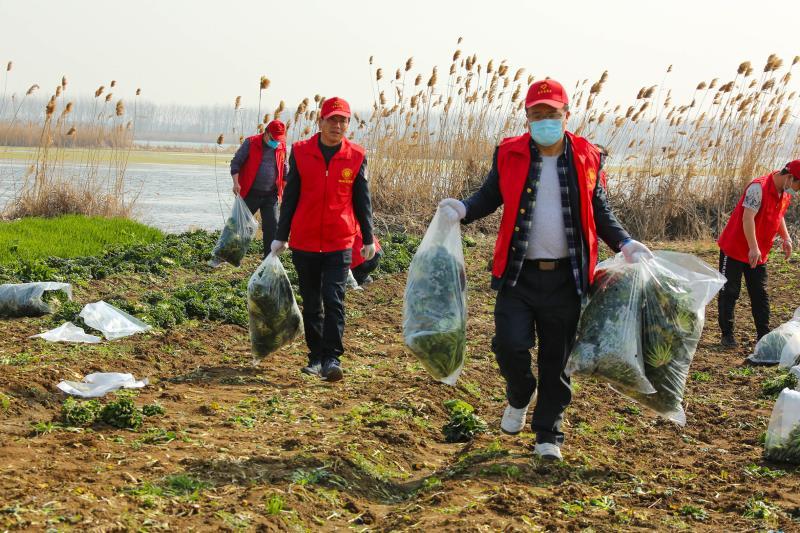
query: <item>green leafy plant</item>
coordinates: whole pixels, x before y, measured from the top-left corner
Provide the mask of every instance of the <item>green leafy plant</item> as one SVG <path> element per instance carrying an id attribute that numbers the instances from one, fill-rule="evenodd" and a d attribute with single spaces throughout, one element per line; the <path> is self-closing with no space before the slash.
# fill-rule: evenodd
<path id="1" fill-rule="evenodd" d="M 474 407 L 464 401 L 454 399 L 443 402 L 450 415 L 450 419 L 447 424 L 443 427 L 443 432 L 447 442 L 466 442 L 472 439 L 476 434 L 483 433 L 488 429 L 486 423 L 474 413 Z"/>
<path id="2" fill-rule="evenodd" d="M 142 412 L 135 405 L 133 399 L 129 396 L 125 395 L 104 405 L 100 413 L 100 419 L 105 423 L 114 427 L 125 429 L 137 430 L 142 425 L 143 421 Z"/>
<path id="3" fill-rule="evenodd" d="M 166 413 L 166 409 L 163 406 L 156 402 L 142 406 L 142 411 L 143 415 L 148 417 L 157 416 L 162 416 Z"/>
<path id="4" fill-rule="evenodd" d="M 776 398 L 784 388 L 794 389 L 798 383 L 798 378 L 784 369 L 781 369 L 776 375 L 765 380 L 762 385 L 761 393 L 762 397 L 769 398 Z"/>
<path id="5" fill-rule="evenodd" d="M 62 404 L 61 413 L 65 425 L 75 427 L 87 427 L 92 425 L 99 417 L 102 407 L 97 400 L 80 401 L 69 396 Z"/>
<path id="6" fill-rule="evenodd" d="M 679 509 L 679 513 L 683 516 L 689 517 L 697 521 L 703 521 L 708 518 L 708 514 L 706 510 L 701 507 L 687 504 L 683 506 Z"/>

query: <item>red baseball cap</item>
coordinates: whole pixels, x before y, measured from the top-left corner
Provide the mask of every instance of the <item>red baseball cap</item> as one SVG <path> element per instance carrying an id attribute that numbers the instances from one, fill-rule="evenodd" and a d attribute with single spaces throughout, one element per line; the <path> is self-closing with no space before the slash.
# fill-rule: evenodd
<path id="1" fill-rule="evenodd" d="M 562 85 L 557 81 L 550 79 L 546 79 L 532 83 L 527 93 L 525 103 L 526 108 L 539 104 L 545 104 L 558 109 L 562 108 L 568 104 L 568 97 Z"/>
<path id="2" fill-rule="evenodd" d="M 351 115 L 350 106 L 344 99 L 337 97 L 331 97 L 333 98 L 326 99 L 323 104 L 321 110 L 321 118 L 326 119 L 334 115 L 340 115 L 349 118 Z"/>
<path id="3" fill-rule="evenodd" d="M 792 175 L 794 179 L 800 180 L 800 159 L 794 160 L 788 163 L 785 168 Z"/>
<path id="4" fill-rule="evenodd" d="M 282 142 L 286 142 L 286 129 L 285 125 L 282 121 L 278 120 L 271 120 L 267 125 L 267 130 L 273 139 Z"/>

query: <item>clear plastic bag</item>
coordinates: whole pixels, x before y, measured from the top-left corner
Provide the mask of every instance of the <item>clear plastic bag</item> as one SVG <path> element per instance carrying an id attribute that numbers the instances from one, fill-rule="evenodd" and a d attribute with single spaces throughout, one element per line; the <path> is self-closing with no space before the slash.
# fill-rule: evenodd
<path id="1" fill-rule="evenodd" d="M 797 390 L 800 390 L 800 364 L 797 365 L 790 368 L 789 373 L 794 376 L 798 379 L 798 384 L 796 387 Z"/>
<path id="2" fill-rule="evenodd" d="M 793 366 L 795 359 L 800 352 L 800 321 L 797 317 L 797 311 L 795 311 L 795 317 L 774 329 L 760 339 L 755 345 L 754 352 L 747 359 L 754 364 L 767 365 L 781 364 L 784 368 Z"/>
<path id="3" fill-rule="evenodd" d="M 101 300 L 95 303 L 87 304 L 81 311 L 79 315 L 84 321 L 86 325 L 101 332 L 109 340 L 113 340 L 149 330 L 150 326 L 129 314 Z"/>
<path id="4" fill-rule="evenodd" d="M 659 414 L 680 425 L 685 425 L 686 419 L 683 404 L 684 392 L 689 371 L 704 325 L 705 307 L 725 283 L 725 278 L 718 272 L 696 257 L 683 253 L 660 251 L 654 253 L 654 258 L 640 263 L 645 270 L 643 300 L 641 345 L 645 366 L 645 375 L 655 390 L 655 394 L 642 394 L 637 391 L 620 390 L 625 394 Z"/>
<path id="5" fill-rule="evenodd" d="M 67 283 L 49 282 L 35 282 L 37 283 L 7 284 L 0 285 L 0 317 L 33 317 L 55 312 L 64 301 L 72 300 L 71 285 Z"/>
<path id="6" fill-rule="evenodd" d="M 303 329 L 302 315 L 298 306 L 288 277 L 278 257 L 270 253 L 251 276 L 248 285 L 249 330 L 253 355 L 255 359 L 261 358 L 275 351 L 295 338 Z"/>
<path id="7" fill-rule="evenodd" d="M 54 342 L 69 342 L 92 343 L 99 343 L 102 339 L 98 336 L 87 334 L 83 328 L 77 326 L 71 322 L 67 322 L 56 328 L 36 335 L 31 336 L 31 338 L 41 338 L 47 341 Z"/>
<path id="8" fill-rule="evenodd" d="M 212 253 L 214 257 L 239 267 L 248 250 L 251 242 L 258 228 L 258 223 L 241 197 L 237 195 L 235 199 L 231 214 L 227 220 Z"/>
<path id="9" fill-rule="evenodd" d="M 78 382 L 65 380 L 58 383 L 57 388 L 68 394 L 85 398 L 96 398 L 101 397 L 110 392 L 120 389 L 135 389 L 145 387 L 150 382 L 147 378 L 137 381 L 132 374 L 126 373 L 93 373 L 84 377 L 82 382 Z"/>
<path id="10" fill-rule="evenodd" d="M 578 329 L 578 337 L 569 358 L 565 371 L 567 375 L 593 375 L 613 385 L 645 394 L 653 394 L 655 390 L 646 377 L 640 346 L 641 312 L 645 266 L 641 263 L 629 264 L 619 255 L 601 263 L 598 268 L 592 294 L 580 318 Z"/>
<path id="11" fill-rule="evenodd" d="M 449 385 L 455 384 L 465 364 L 467 308 L 466 303 L 466 278 L 460 229 L 460 224 L 449 219 L 437 210 L 409 267 L 404 297 L 403 332 L 405 343 L 434 378 Z"/>
<path id="12" fill-rule="evenodd" d="M 778 398 L 771 416 L 766 436 L 764 457 L 768 460 L 800 464 L 800 391 L 793 391 L 787 388 L 782 391 Z"/>

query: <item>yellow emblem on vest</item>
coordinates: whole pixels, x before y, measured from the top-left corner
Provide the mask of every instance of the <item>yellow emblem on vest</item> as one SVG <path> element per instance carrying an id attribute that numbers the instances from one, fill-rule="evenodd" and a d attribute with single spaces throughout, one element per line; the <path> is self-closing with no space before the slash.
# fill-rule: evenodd
<path id="1" fill-rule="evenodd" d="M 346 179 L 350 179 L 353 175 L 353 171 L 349 168 L 346 168 L 342 170 L 341 176 Z"/>
<path id="2" fill-rule="evenodd" d="M 588 184 L 590 189 L 593 189 L 595 187 L 597 176 L 596 171 L 593 169 L 589 169 L 587 172 L 587 178 Z"/>

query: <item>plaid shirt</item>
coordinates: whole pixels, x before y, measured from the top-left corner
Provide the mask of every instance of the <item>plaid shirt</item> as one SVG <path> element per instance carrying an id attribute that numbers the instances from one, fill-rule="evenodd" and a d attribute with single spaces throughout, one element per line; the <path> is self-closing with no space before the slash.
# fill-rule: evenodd
<path id="1" fill-rule="evenodd" d="M 506 282 L 511 286 L 515 286 L 520 274 L 525 259 L 531 233 L 536 230 L 533 226 L 533 217 L 542 168 L 542 158 L 532 139 L 530 143 L 531 159 L 527 180 L 527 185 L 523 190 L 519 206 L 523 206 L 518 215 L 516 225 L 520 230 L 515 232 L 511 245 L 511 254 L 506 275 Z M 569 142 L 565 140 L 565 150 L 559 156 L 557 162 L 557 172 L 560 185 L 562 213 L 569 256 L 578 294 L 582 294 L 581 272 L 580 268 L 582 257 L 578 249 L 579 243 L 576 237 L 576 228 L 574 227 L 569 194 L 569 160 L 571 153 Z"/>

